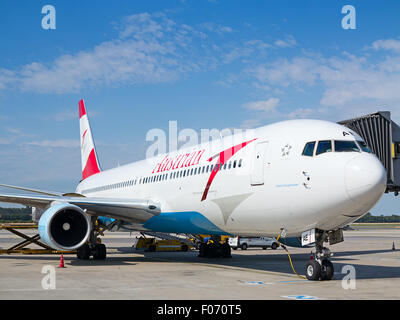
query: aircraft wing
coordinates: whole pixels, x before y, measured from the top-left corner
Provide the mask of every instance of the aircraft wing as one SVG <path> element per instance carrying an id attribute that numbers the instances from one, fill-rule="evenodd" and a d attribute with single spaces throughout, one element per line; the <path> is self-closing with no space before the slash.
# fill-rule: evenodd
<path id="1" fill-rule="evenodd" d="M 0 184 L 0 187 L 10 188 L 20 190 L 32 192 L 47 195 L 56 196 L 60 196 L 63 194 L 58 192 L 40 190 L 36 189 L 29 188 L 16 186 L 3 184 Z"/>
<path id="2" fill-rule="evenodd" d="M 30 206 L 39 207 L 44 209 L 54 202 L 69 203 L 77 206 L 86 211 L 88 214 L 96 216 L 103 216 L 126 221 L 141 223 L 146 221 L 161 212 L 160 205 L 152 200 L 134 199 L 121 199 L 84 197 L 41 195 L 36 196 L 28 195 L 4 194 L 0 194 L 0 202 L 4 202 L 15 203 Z"/>

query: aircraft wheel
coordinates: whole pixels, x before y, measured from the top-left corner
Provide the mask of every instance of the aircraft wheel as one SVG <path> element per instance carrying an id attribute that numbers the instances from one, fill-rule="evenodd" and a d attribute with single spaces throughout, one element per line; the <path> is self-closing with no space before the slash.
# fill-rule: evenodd
<path id="1" fill-rule="evenodd" d="M 231 255 L 231 248 L 229 244 L 228 243 L 224 243 L 223 245 L 222 243 L 222 247 L 221 249 L 222 253 L 222 257 L 225 258 L 229 258 L 233 257 Z"/>
<path id="2" fill-rule="evenodd" d="M 96 260 L 105 260 L 106 258 L 106 246 L 103 244 L 96 244 L 93 251 L 93 259 Z"/>
<path id="3" fill-rule="evenodd" d="M 306 265 L 306 276 L 308 280 L 310 280 L 315 281 L 320 279 L 321 275 L 321 268 L 320 264 L 316 261 L 314 260 L 310 260 Z"/>
<path id="4" fill-rule="evenodd" d="M 77 258 L 83 260 L 88 260 L 90 258 L 91 252 L 90 248 L 88 244 L 84 244 L 79 248 L 77 250 Z"/>
<path id="5" fill-rule="evenodd" d="M 328 260 L 324 260 L 322 261 L 321 276 L 321 280 L 332 280 L 334 276 L 334 268 L 332 262 Z"/>
<path id="6" fill-rule="evenodd" d="M 216 245 L 212 243 L 207 246 L 207 251 L 206 256 L 209 258 L 216 258 L 218 256 L 218 252 L 217 247 Z"/>
<path id="7" fill-rule="evenodd" d="M 206 257 L 207 249 L 207 245 L 205 243 L 201 243 L 199 247 L 199 253 L 198 257 Z"/>

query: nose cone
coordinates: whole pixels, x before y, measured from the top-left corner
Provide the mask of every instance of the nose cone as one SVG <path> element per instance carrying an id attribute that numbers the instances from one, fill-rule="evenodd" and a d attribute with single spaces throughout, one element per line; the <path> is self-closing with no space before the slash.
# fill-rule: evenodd
<path id="1" fill-rule="evenodd" d="M 385 169 L 377 157 L 373 155 L 365 153 L 362 153 L 351 160 L 346 164 L 345 177 L 346 191 L 351 199 L 361 205 L 369 207 L 368 210 L 373 207 L 383 194 L 386 188 L 386 173 Z"/>

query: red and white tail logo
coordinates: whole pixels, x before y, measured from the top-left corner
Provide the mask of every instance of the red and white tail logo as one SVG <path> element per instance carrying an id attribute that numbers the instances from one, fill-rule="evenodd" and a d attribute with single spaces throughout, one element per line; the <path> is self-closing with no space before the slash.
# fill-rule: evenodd
<path id="1" fill-rule="evenodd" d="M 100 172 L 100 168 L 94 144 L 91 131 L 89 122 L 84 103 L 83 99 L 79 101 L 80 134 L 81 148 L 82 172 L 83 180 L 95 174 Z"/>

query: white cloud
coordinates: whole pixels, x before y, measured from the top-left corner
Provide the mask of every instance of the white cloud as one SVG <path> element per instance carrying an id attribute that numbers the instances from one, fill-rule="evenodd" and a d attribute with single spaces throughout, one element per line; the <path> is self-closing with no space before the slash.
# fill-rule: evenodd
<path id="1" fill-rule="evenodd" d="M 153 14 L 143 13 L 127 17 L 119 24 L 119 38 L 109 41 L 103 42 L 91 49 L 68 55 L 63 55 L 57 58 L 51 63 L 35 62 L 28 64 L 14 70 L 0 69 L 0 90 L 12 87 L 22 91 L 42 93 L 61 93 L 78 92 L 84 88 L 90 87 L 130 85 L 135 84 L 168 82 L 176 80 L 184 73 L 198 71 L 207 66 L 213 65 L 213 60 L 203 52 L 200 46 L 197 51 L 191 45 L 194 40 L 205 36 L 187 25 L 178 25 L 163 14 Z M 231 32 L 228 27 L 217 26 L 216 32 Z"/>
<path id="2" fill-rule="evenodd" d="M 26 145 L 42 147 L 57 148 L 79 148 L 80 146 L 80 142 L 79 140 L 71 139 L 61 139 L 57 140 L 48 140 L 34 141 L 25 143 Z"/>
<path id="3" fill-rule="evenodd" d="M 229 64 L 237 61 L 248 64 L 258 59 L 265 57 L 266 49 L 291 47 L 297 44 L 293 36 L 289 36 L 275 41 L 275 45 L 267 43 L 262 40 L 249 38 L 221 42 L 219 37 L 211 36 L 216 34 L 220 36 L 236 32 L 229 26 L 208 22 L 192 26 L 177 23 L 163 13 L 140 13 L 124 17 L 116 26 L 118 37 L 112 40 L 103 42 L 90 49 L 83 50 L 75 53 L 62 55 L 50 62 L 34 61 L 13 70 L 0 68 L 0 90 L 13 89 L 25 92 L 32 92 L 45 94 L 54 93 L 59 94 L 79 92 L 86 88 L 115 87 L 171 82 L 180 79 L 190 73 L 208 71 L 224 64 Z"/>
<path id="4" fill-rule="evenodd" d="M 376 50 L 391 50 L 396 52 L 400 52 L 400 40 L 394 39 L 387 39 L 385 40 L 378 40 L 373 42 L 372 44 L 372 48 Z"/>
<path id="5" fill-rule="evenodd" d="M 320 56 L 300 56 L 290 59 L 279 59 L 275 61 L 256 65 L 246 71 L 247 75 L 254 81 L 257 88 L 263 88 L 267 91 L 283 88 L 287 91 L 291 88 L 303 93 L 313 92 L 321 95 L 320 104 L 326 107 L 344 107 L 354 102 L 363 103 L 368 100 L 373 102 L 377 105 L 385 104 L 395 106 L 400 105 L 400 93 L 398 89 L 400 81 L 400 56 L 396 55 L 387 56 L 382 59 L 375 59 L 368 55 L 359 57 L 346 53 L 341 55 L 327 58 Z"/>
<path id="6" fill-rule="evenodd" d="M 290 119 L 305 118 L 307 118 L 311 116 L 314 112 L 311 108 L 299 108 L 289 113 L 287 117 Z"/>
<path id="7" fill-rule="evenodd" d="M 233 31 L 233 29 L 231 27 L 227 26 L 218 25 L 212 22 L 205 22 L 200 25 L 200 27 L 210 32 L 214 32 L 220 35 L 224 34 L 225 33 L 232 33 Z"/>
<path id="8" fill-rule="evenodd" d="M 232 62 L 241 58 L 245 58 L 255 53 L 259 56 L 263 55 L 265 50 L 271 47 L 271 45 L 261 40 L 249 40 L 251 41 L 246 41 L 239 45 L 235 44 L 233 48 L 228 50 L 221 55 L 222 59 L 222 62 L 228 64 Z"/>
<path id="9" fill-rule="evenodd" d="M 266 64 L 260 64 L 250 68 L 247 71 L 248 74 L 258 80 L 260 86 L 278 85 L 286 87 L 295 83 L 307 84 L 311 85 L 314 84 L 317 78 L 318 64 L 312 59 L 305 57 L 296 57 L 290 61 L 286 59 L 279 59 L 274 62 L 270 62 Z"/>
<path id="10" fill-rule="evenodd" d="M 276 106 L 278 105 L 280 100 L 277 98 L 269 98 L 268 100 L 254 101 L 246 103 L 244 105 L 245 108 L 251 110 L 262 111 L 267 112 L 275 110 Z"/>
<path id="11" fill-rule="evenodd" d="M 4 138 L 0 137 L 0 145 L 8 145 L 12 143 L 13 141 L 12 139 L 8 138 Z"/>
<path id="12" fill-rule="evenodd" d="M 295 39 L 291 34 L 284 39 L 279 39 L 274 42 L 275 46 L 282 48 L 284 48 L 293 47 L 297 45 L 297 43 Z"/>

